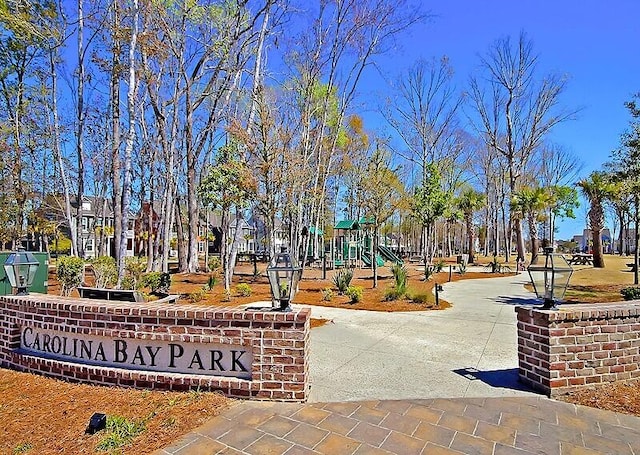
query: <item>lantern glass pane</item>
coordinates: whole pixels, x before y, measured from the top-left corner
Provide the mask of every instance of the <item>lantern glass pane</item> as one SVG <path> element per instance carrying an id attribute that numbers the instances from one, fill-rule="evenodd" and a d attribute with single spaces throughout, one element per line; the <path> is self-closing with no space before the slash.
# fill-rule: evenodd
<path id="1" fill-rule="evenodd" d="M 5 269 L 5 273 L 12 287 L 17 287 L 17 282 L 15 273 L 14 269 L 12 265 L 7 265 L 5 262 L 4 269 Z"/>

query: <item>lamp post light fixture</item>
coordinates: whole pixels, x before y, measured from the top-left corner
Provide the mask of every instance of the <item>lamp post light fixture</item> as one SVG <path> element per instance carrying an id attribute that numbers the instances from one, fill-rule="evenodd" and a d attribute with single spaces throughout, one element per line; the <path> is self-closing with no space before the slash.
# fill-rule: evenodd
<path id="1" fill-rule="evenodd" d="M 24 250 L 20 246 L 17 251 L 10 254 L 5 261 L 4 266 L 6 275 L 12 287 L 17 289 L 16 295 L 28 295 L 28 287 L 32 285 L 37 270 L 39 266 L 39 262 L 32 253 Z"/>
<path id="2" fill-rule="evenodd" d="M 290 303 L 295 294 L 302 270 L 297 264 L 294 259 L 289 253 L 283 252 L 276 254 L 267 268 L 267 272 L 271 288 L 272 296 L 272 302 L 274 305 L 274 310 L 286 312 L 291 311 Z M 279 302 L 279 306 L 275 306 L 275 302 Z"/>
<path id="3" fill-rule="evenodd" d="M 537 297 L 543 299 L 544 303 L 541 309 L 556 309 L 556 300 L 564 297 L 573 269 L 562 254 L 553 254 L 553 247 L 544 247 L 545 259 L 545 265 L 529 265 L 528 271 Z"/>

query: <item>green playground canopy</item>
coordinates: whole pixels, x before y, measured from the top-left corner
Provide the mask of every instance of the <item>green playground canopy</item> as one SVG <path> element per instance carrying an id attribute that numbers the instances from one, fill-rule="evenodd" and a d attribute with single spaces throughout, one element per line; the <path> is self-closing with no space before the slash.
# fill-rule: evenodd
<path id="1" fill-rule="evenodd" d="M 359 228 L 359 224 L 357 220 L 342 220 L 336 224 L 335 229 L 354 230 L 358 230 Z"/>

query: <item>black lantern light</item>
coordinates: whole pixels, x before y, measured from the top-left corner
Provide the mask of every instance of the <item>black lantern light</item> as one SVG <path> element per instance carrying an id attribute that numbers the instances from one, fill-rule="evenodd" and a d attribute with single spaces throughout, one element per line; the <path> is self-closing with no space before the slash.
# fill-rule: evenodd
<path id="1" fill-rule="evenodd" d="M 528 270 L 537 297 L 543 299 L 544 303 L 542 309 L 556 309 L 556 304 L 555 300 L 563 298 L 569 283 L 573 270 L 562 254 L 553 254 L 553 247 L 547 247 L 544 249 L 545 255 L 545 265 L 529 265 Z"/>
<path id="2" fill-rule="evenodd" d="M 27 288 L 32 285 L 37 270 L 39 266 L 39 262 L 31 252 L 25 251 L 20 247 L 17 252 L 12 252 L 7 258 L 4 264 L 5 273 L 12 287 L 16 288 L 18 295 L 28 295 Z"/>
<path id="3" fill-rule="evenodd" d="M 289 253 L 282 252 L 275 255 L 267 268 L 267 272 L 271 288 L 274 309 L 280 311 L 291 311 L 290 303 L 295 293 L 301 274 L 302 268 L 298 267 L 294 260 Z M 275 307 L 275 302 L 279 302 L 279 306 Z"/>

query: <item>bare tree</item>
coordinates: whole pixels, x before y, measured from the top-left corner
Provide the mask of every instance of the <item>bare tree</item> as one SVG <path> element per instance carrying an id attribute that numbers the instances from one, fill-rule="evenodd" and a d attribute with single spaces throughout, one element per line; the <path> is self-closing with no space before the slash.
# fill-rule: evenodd
<path id="1" fill-rule="evenodd" d="M 297 50 L 293 55 L 291 66 L 298 71 L 294 77 L 296 97 L 293 106 L 299 116 L 299 127 L 298 152 L 303 168 L 297 173 L 301 178 L 294 182 L 291 203 L 288 207 L 290 221 L 290 237 L 294 251 L 299 252 L 306 258 L 309 242 L 303 244 L 303 228 L 307 225 L 315 227 L 316 236 L 324 212 L 328 181 L 335 168 L 345 113 L 354 101 L 357 89 L 366 68 L 372 64 L 378 56 L 389 50 L 389 46 L 396 35 L 424 17 L 419 11 L 404 0 L 393 2 L 386 0 L 340 0 L 333 2 L 320 2 L 312 27 L 296 39 Z"/>
<path id="2" fill-rule="evenodd" d="M 536 73 L 538 57 L 533 50 L 533 42 L 522 32 L 515 44 L 510 37 L 498 39 L 481 60 L 482 73 L 470 78 L 470 94 L 475 115 L 473 119 L 476 128 L 489 147 L 493 148 L 505 158 L 509 181 L 509 189 L 512 194 L 518 190 L 520 179 L 526 171 L 534 154 L 554 127 L 560 123 L 571 118 L 575 111 L 569 111 L 558 108 L 560 96 L 565 88 L 566 82 L 564 77 L 553 74 L 538 78 Z M 510 215 L 510 223 L 516 238 L 518 259 L 524 259 L 525 248 L 522 227 L 522 222 L 517 213 L 512 211 Z M 508 258 L 510 248 L 506 248 Z"/>

